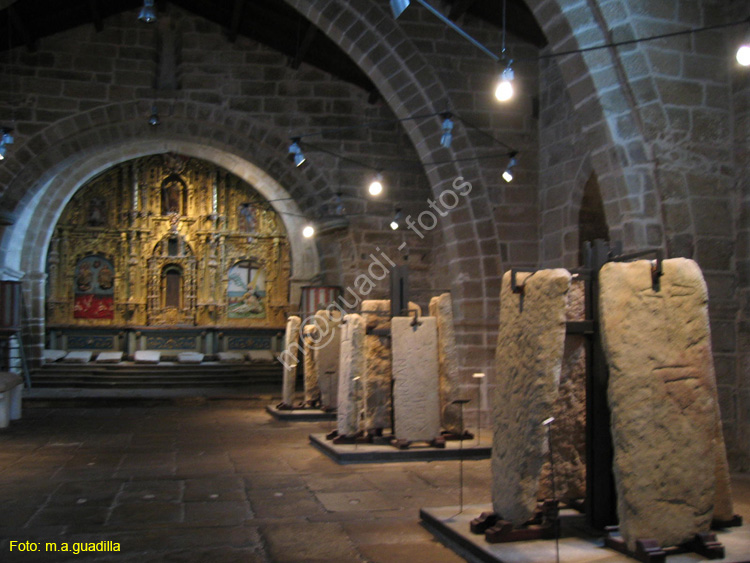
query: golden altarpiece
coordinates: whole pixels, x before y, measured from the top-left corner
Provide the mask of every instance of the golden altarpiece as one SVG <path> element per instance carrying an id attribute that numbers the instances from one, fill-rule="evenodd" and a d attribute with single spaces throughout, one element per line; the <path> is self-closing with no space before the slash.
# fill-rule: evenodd
<path id="1" fill-rule="evenodd" d="M 48 252 L 47 326 L 54 331 L 68 328 L 69 348 L 116 349 L 123 347 L 117 339 L 108 339 L 109 329 L 146 330 L 153 337 L 150 343 L 135 347 L 159 348 L 158 334 L 172 328 L 171 339 L 162 349 L 205 349 L 205 341 L 189 339 L 195 329 L 225 329 L 236 334 L 268 334 L 284 326 L 289 296 L 290 259 L 288 242 L 281 218 L 253 187 L 236 176 L 208 162 L 176 154 L 161 154 L 136 159 L 114 166 L 87 183 L 70 200 L 59 219 Z M 189 340 L 180 342 L 173 330 L 181 328 Z M 75 344 L 76 333 L 85 336 L 88 345 Z M 253 347 L 246 342 L 236 347 Z"/>

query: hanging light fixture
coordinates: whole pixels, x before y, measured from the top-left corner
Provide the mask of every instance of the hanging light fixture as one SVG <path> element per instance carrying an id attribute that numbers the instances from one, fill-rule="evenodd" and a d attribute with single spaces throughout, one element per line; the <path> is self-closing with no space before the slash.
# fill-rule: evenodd
<path id="1" fill-rule="evenodd" d="M 440 141 L 440 145 L 445 148 L 450 148 L 452 141 L 452 132 L 454 125 L 452 118 L 452 114 L 449 112 L 445 112 L 440 116 L 443 118 L 442 129 L 443 132 Z"/>
<path id="2" fill-rule="evenodd" d="M 154 127 L 158 126 L 160 123 L 160 119 L 158 113 L 158 109 L 156 105 L 157 104 L 154 104 L 151 109 L 151 114 L 148 121 L 149 125 L 153 126 Z"/>
<path id="3" fill-rule="evenodd" d="M 402 217 L 401 209 L 396 207 L 394 217 L 390 224 L 390 228 L 393 230 L 397 230 L 399 228 L 401 219 Z"/>
<path id="4" fill-rule="evenodd" d="M 504 102 L 509 100 L 513 97 L 514 91 L 512 83 L 514 76 L 514 72 L 509 64 L 503 71 L 500 76 L 495 91 L 495 96 L 498 101 Z"/>
<path id="5" fill-rule="evenodd" d="M 375 178 L 370 185 L 368 189 L 370 195 L 377 196 L 381 194 L 383 190 L 382 179 L 383 181 L 382 173 L 378 172 L 375 177 Z"/>
<path id="6" fill-rule="evenodd" d="M 745 36 L 742 43 L 738 49 L 736 55 L 736 59 L 739 64 L 743 66 L 750 66 L 750 31 Z"/>
<path id="7" fill-rule="evenodd" d="M 0 160 L 4 160 L 7 152 L 7 146 L 14 143 L 14 139 L 11 133 L 12 130 L 7 128 L 2 128 L 2 135 L 0 138 Z"/>
<path id="8" fill-rule="evenodd" d="M 300 148 L 299 144 L 300 138 L 293 138 L 290 146 L 288 152 L 291 157 L 293 161 L 295 166 L 298 167 L 306 161 L 306 159 Z"/>
<path id="9" fill-rule="evenodd" d="M 138 19 L 146 23 L 150 23 L 155 22 L 157 18 L 156 11 L 154 4 L 154 0 L 144 0 L 144 4 L 139 13 Z"/>
<path id="10" fill-rule="evenodd" d="M 311 224 L 308 224 L 303 228 L 302 233 L 303 237 L 308 239 L 313 237 L 315 233 L 315 229 L 314 228 Z"/>
<path id="11" fill-rule="evenodd" d="M 514 177 L 513 172 L 513 167 L 517 165 L 517 160 L 516 158 L 517 152 L 511 152 L 510 155 L 510 159 L 505 171 L 503 172 L 502 177 L 508 183 L 512 181 Z"/>
<path id="12" fill-rule="evenodd" d="M 390 4 L 393 14 L 394 18 L 397 19 L 401 14 L 410 4 L 410 0 L 390 0 Z"/>

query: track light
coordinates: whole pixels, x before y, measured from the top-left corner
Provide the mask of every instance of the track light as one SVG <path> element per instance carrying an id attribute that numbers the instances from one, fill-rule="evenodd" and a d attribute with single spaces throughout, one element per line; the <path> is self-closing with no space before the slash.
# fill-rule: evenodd
<path id="1" fill-rule="evenodd" d="M 502 177 L 508 183 L 512 181 L 514 177 L 512 169 L 517 165 L 516 152 L 510 153 L 510 159 L 505 171 L 503 172 Z"/>
<path id="2" fill-rule="evenodd" d="M 11 133 L 12 129 L 2 128 L 2 135 L 0 138 L 0 160 L 4 160 L 7 152 L 7 145 L 14 144 L 14 139 Z"/>
<path id="3" fill-rule="evenodd" d="M 450 112 L 446 112 L 440 115 L 443 119 L 442 128 L 443 133 L 441 137 L 440 144 L 443 147 L 448 148 L 451 146 L 452 138 L 452 132 L 454 125 L 452 119 L 452 115 Z"/>
<path id="4" fill-rule="evenodd" d="M 750 33 L 745 35 L 743 42 L 738 49 L 736 55 L 736 59 L 739 64 L 743 66 L 750 66 Z"/>
<path id="5" fill-rule="evenodd" d="M 154 5 L 154 0 L 144 0 L 144 4 L 139 13 L 138 19 L 146 23 L 150 23 L 155 22 L 157 18 L 156 11 Z"/>
<path id="6" fill-rule="evenodd" d="M 510 100 L 513 96 L 514 91 L 512 83 L 514 76 L 514 72 L 511 67 L 511 63 L 502 71 L 495 92 L 495 96 L 498 101 L 504 102 Z"/>
<path id="7" fill-rule="evenodd" d="M 390 228 L 393 230 L 397 230 L 398 229 L 400 225 L 400 221 L 402 217 L 401 209 L 400 208 L 396 208 L 394 217 L 390 224 Z"/>
<path id="8" fill-rule="evenodd" d="M 309 224 L 303 228 L 302 233 L 303 237 L 308 239 L 314 236 L 315 232 L 315 230 L 313 226 Z"/>
<path id="9" fill-rule="evenodd" d="M 156 105 L 153 105 L 151 110 L 151 114 L 148 121 L 149 125 L 154 126 L 154 127 L 159 125 L 160 123 L 160 119 L 158 113 L 158 109 Z"/>
<path id="10" fill-rule="evenodd" d="M 395 19 L 397 19 L 410 4 L 410 0 L 390 0 L 390 5 Z"/>
<path id="11" fill-rule="evenodd" d="M 382 180 L 383 180 L 381 172 L 378 172 L 375 178 L 370 185 L 368 190 L 371 195 L 376 196 L 381 194 L 383 190 Z"/>
<path id="12" fill-rule="evenodd" d="M 298 167 L 305 162 L 306 159 L 300 148 L 299 144 L 299 138 L 294 138 L 289 148 L 288 152 L 292 157 L 295 166 Z"/>

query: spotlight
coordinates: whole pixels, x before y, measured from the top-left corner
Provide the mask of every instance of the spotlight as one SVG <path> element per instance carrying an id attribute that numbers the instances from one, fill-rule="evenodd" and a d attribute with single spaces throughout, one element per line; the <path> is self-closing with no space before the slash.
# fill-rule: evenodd
<path id="1" fill-rule="evenodd" d="M 146 23 L 150 23 L 155 22 L 157 18 L 156 11 L 154 5 L 154 0 L 144 0 L 144 4 L 139 13 L 138 19 Z"/>
<path id="2" fill-rule="evenodd" d="M 315 232 L 315 230 L 313 226 L 309 224 L 303 228 L 302 233 L 303 237 L 308 239 L 314 236 Z"/>
<path id="3" fill-rule="evenodd" d="M 0 136 L 0 160 L 4 160 L 7 152 L 7 145 L 14 144 L 14 139 L 11 133 L 12 130 L 7 128 L 2 128 L 0 131 L 2 131 L 2 136 Z"/>
<path id="4" fill-rule="evenodd" d="M 495 91 L 495 96 L 498 101 L 504 102 L 510 100 L 513 96 L 513 87 L 512 82 L 514 78 L 514 72 L 509 64 L 500 75 L 498 84 Z"/>
<path id="5" fill-rule="evenodd" d="M 382 173 L 378 172 L 374 180 L 370 185 L 368 190 L 371 195 L 376 196 L 381 194 L 383 190 L 382 179 Z"/>
<path id="6" fill-rule="evenodd" d="M 410 4 L 410 0 L 390 0 L 390 5 L 395 19 L 397 19 Z"/>
<path id="7" fill-rule="evenodd" d="M 508 183 L 512 181 L 514 176 L 512 171 L 513 167 L 517 165 L 516 152 L 510 153 L 510 159 L 505 171 L 503 172 L 502 177 Z"/>
<path id="8" fill-rule="evenodd" d="M 299 138 L 293 138 L 290 146 L 288 151 L 289 155 L 293 155 L 293 161 L 295 166 L 298 167 L 305 162 L 306 159 L 300 148 L 299 144 Z"/>
<path id="9" fill-rule="evenodd" d="M 446 112 L 440 115 L 443 119 L 442 127 L 443 133 L 439 144 L 443 147 L 448 148 L 451 146 L 452 138 L 452 132 L 454 125 L 452 119 L 452 115 L 450 112 Z"/>
<path id="10" fill-rule="evenodd" d="M 736 55 L 736 59 L 739 64 L 743 66 L 750 66 L 750 39 L 746 38 L 745 42 L 738 48 Z"/>
<path id="11" fill-rule="evenodd" d="M 402 217 L 401 209 L 400 208 L 396 208 L 394 217 L 390 224 L 390 228 L 393 230 L 397 230 L 398 229 L 400 225 L 399 223 Z"/>
<path id="12" fill-rule="evenodd" d="M 160 123 L 160 119 L 158 114 L 158 110 L 156 105 L 153 105 L 151 111 L 151 116 L 150 116 L 148 121 L 149 125 L 154 126 L 154 127 L 159 125 Z"/>
<path id="13" fill-rule="evenodd" d="M 5 145 L 0 144 L 0 160 L 4 160 L 6 155 L 7 149 Z"/>

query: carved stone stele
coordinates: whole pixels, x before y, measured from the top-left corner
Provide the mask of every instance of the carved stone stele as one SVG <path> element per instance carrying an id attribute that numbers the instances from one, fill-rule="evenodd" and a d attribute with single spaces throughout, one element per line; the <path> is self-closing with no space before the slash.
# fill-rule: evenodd
<path id="1" fill-rule="evenodd" d="M 285 341 L 285 346 L 282 357 L 286 358 L 284 366 L 282 392 L 282 403 L 288 406 L 292 406 L 294 397 L 297 369 L 297 355 L 299 351 L 298 344 L 301 319 L 297 316 L 289 316 L 286 326 Z"/>
<path id="2" fill-rule="evenodd" d="M 554 412 L 553 407 L 558 394 L 566 327 L 566 299 L 571 279 L 570 273 L 563 269 L 537 271 L 533 274 L 517 273 L 517 282 L 523 285 L 523 293 L 513 293 L 511 287 L 511 273 L 507 271 L 503 278 L 500 299 L 499 335 L 496 351 L 496 372 L 493 401 L 492 496 L 493 510 L 503 518 L 518 526 L 527 521 L 534 513 L 542 468 L 547 456 L 546 429 L 542 424 Z"/>
<path id="3" fill-rule="evenodd" d="M 429 315 L 435 317 L 437 322 L 438 343 L 439 381 L 439 391 L 442 429 L 458 435 L 462 432 L 460 406 L 451 403 L 459 397 L 459 364 L 455 338 L 455 333 L 453 321 L 452 301 L 450 293 L 445 293 L 431 299 L 429 305 Z"/>
<path id="4" fill-rule="evenodd" d="M 360 430 L 359 424 L 361 408 L 362 388 L 365 365 L 364 343 L 365 335 L 365 326 L 363 318 L 357 314 L 349 314 L 344 317 L 344 323 L 341 327 L 340 368 L 338 396 L 339 400 L 337 414 L 337 431 L 339 436 L 351 436 Z"/>
<path id="5" fill-rule="evenodd" d="M 602 338 L 610 372 L 608 394 L 612 418 L 615 482 L 617 490 L 620 531 L 629 548 L 633 549 L 638 538 L 653 538 L 662 546 L 675 545 L 692 539 L 695 534 L 709 530 L 716 500 L 717 469 L 726 457 L 717 427 L 718 406 L 711 345 L 706 286 L 699 268 L 691 259 L 664 260 L 658 291 L 652 287 L 652 262 L 644 260 L 628 263 L 608 263 L 600 271 L 600 303 Z"/>
<path id="6" fill-rule="evenodd" d="M 318 384 L 320 392 L 321 407 L 335 410 L 337 406 L 340 352 L 341 324 L 342 319 L 340 311 L 329 312 L 325 310 L 318 310 L 315 315 L 315 323 L 318 328 L 319 342 L 317 349 Z"/>
<path id="7" fill-rule="evenodd" d="M 319 334 L 318 327 L 314 324 L 307 324 L 303 328 L 304 374 L 304 391 L 305 403 L 309 405 L 317 404 L 320 399 L 320 390 L 318 378 L 318 352 Z"/>

